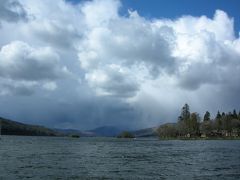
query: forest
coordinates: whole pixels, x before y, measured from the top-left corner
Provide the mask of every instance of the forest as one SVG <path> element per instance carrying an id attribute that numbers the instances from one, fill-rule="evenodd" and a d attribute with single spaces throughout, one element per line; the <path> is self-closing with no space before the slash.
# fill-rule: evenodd
<path id="1" fill-rule="evenodd" d="M 168 123 L 160 126 L 157 131 L 160 138 L 240 138 L 240 112 L 237 113 L 236 110 L 227 113 L 218 111 L 215 117 L 211 117 L 210 111 L 206 111 L 202 119 L 197 112 L 190 112 L 190 108 L 188 104 L 186 104 L 182 107 L 180 116 L 178 118 L 177 123 Z"/>

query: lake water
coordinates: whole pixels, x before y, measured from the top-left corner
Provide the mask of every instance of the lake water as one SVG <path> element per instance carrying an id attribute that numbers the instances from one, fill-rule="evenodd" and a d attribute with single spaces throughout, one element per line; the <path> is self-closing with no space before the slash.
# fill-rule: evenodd
<path id="1" fill-rule="evenodd" d="M 227 141 L 218 140 L 200 141 L 174 141 L 160 141 L 156 139 L 139 139 L 133 140 L 109 138 L 78 138 L 80 139 L 57 137 L 34 137 L 12 136 L 3 136 L 0 142 L 0 179 L 42 179 L 46 180 L 51 179 L 240 179 L 240 141 L 229 140 Z"/>

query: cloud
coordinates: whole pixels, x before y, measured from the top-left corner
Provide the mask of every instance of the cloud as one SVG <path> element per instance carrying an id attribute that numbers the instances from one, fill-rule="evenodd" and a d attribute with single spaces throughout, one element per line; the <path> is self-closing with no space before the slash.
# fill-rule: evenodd
<path id="1" fill-rule="evenodd" d="M 100 72 L 105 75 L 108 79 L 114 79 L 119 71 L 115 68 L 115 73 L 109 73 L 109 67 L 117 67 L 131 73 L 125 74 L 121 73 L 127 81 L 123 80 L 116 83 L 107 82 L 109 88 L 101 88 L 102 92 L 101 94 L 112 94 L 112 89 L 125 89 L 123 94 L 135 95 L 139 89 L 135 86 L 137 88 L 128 87 L 129 83 L 129 78 L 135 84 L 139 84 L 142 79 L 134 75 L 140 73 L 133 70 L 148 69 L 146 76 L 150 76 L 152 78 L 157 78 L 158 75 L 162 73 L 173 73 L 175 68 L 175 60 L 171 54 L 171 49 L 174 44 L 174 39 L 173 28 L 166 26 L 162 27 L 158 27 L 151 21 L 149 21 L 141 17 L 135 12 L 129 12 L 129 18 L 119 16 L 118 11 L 119 6 L 118 1 L 95 1 L 84 6 L 83 6 L 85 22 L 88 26 L 87 30 L 84 34 L 83 38 L 78 47 L 78 55 L 81 66 L 87 73 L 86 79 L 91 86 L 93 78 L 90 77 L 96 77 L 96 72 Z M 91 18 L 93 11 L 86 11 L 90 6 L 94 9 L 100 3 L 104 3 L 99 7 L 108 7 L 103 5 L 106 3 L 113 2 L 115 13 L 111 12 L 108 15 L 108 11 L 103 10 L 94 12 L 94 17 L 98 17 L 99 19 Z M 98 83 L 99 87 L 103 84 Z M 95 21 L 97 23 L 93 25 Z M 129 92 L 126 92 L 128 88 Z M 111 75 L 115 77 L 110 77 Z"/>
<path id="2" fill-rule="evenodd" d="M 68 50 L 74 48 L 77 41 L 81 38 L 84 28 L 82 22 L 82 14 L 78 6 L 74 6 L 61 0 L 55 2 L 51 2 L 48 0 L 38 1 L 24 0 L 23 3 L 31 17 L 30 21 L 22 27 L 23 34 L 27 36 L 31 36 L 35 40 L 49 46 L 56 47 L 56 49 L 60 49 L 61 51 L 66 49 Z"/>
<path id="3" fill-rule="evenodd" d="M 1 1 L 0 6 L 1 35 L 0 42 L 0 92 L 1 98 L 0 105 L 4 105 L 3 114 L 29 120 L 39 118 L 41 123 L 56 127 L 78 127 L 84 129 L 104 125 L 114 125 L 134 127 L 140 127 L 151 126 L 168 121 L 175 121 L 178 115 L 180 107 L 185 103 L 189 103 L 193 111 L 202 112 L 208 109 L 213 112 L 233 108 L 240 108 L 238 94 L 240 87 L 240 39 L 234 34 L 234 19 L 230 17 L 223 10 L 216 10 L 214 17 L 185 15 L 176 19 L 151 19 L 143 17 L 135 10 L 128 11 L 128 14 L 121 15 L 120 11 L 124 8 L 119 0 L 103 0 L 81 1 L 76 4 L 61 0 L 56 1 L 44 0 L 23 0 L 21 1 Z M 31 108 L 31 115 L 26 116 Z"/>
<path id="4" fill-rule="evenodd" d="M 132 75 L 130 72 L 126 71 L 121 67 L 115 65 L 111 65 L 107 67 L 104 67 L 108 69 L 100 70 L 96 70 L 86 74 L 85 78 L 89 83 L 91 87 L 95 88 L 97 95 L 106 95 L 120 97 L 131 97 L 135 95 L 136 91 L 138 91 L 139 85 L 132 79 Z"/>
<path id="5" fill-rule="evenodd" d="M 51 48 L 46 47 L 42 48 L 34 48 L 23 42 L 16 41 L 2 47 L 0 53 L 0 62 L 1 60 L 0 69 L 0 76 L 13 79 L 27 80 L 31 81 L 38 80 L 54 80 L 65 76 L 69 73 L 66 67 L 62 67 L 59 63 L 59 57 L 57 53 L 53 52 Z"/>
<path id="6" fill-rule="evenodd" d="M 40 23 L 37 19 L 36 21 L 32 22 L 30 26 L 27 30 L 28 33 L 32 33 L 34 37 L 42 37 L 39 39 L 43 42 L 48 42 L 49 45 L 54 46 L 65 49 L 65 48 L 69 48 L 74 47 L 77 42 L 75 41 L 78 40 L 80 37 L 81 39 L 81 34 L 77 31 L 76 27 L 75 27 L 71 25 L 66 25 L 65 23 L 61 22 L 53 21 L 55 20 L 49 21 L 40 21 Z"/>
<path id="7" fill-rule="evenodd" d="M 33 94 L 34 93 L 34 89 L 37 85 L 37 83 L 36 82 L 22 81 L 15 81 L 10 79 L 0 78 L 0 86 L 1 90 L 0 91 L 0 95 L 4 96 L 5 95 L 13 94 L 14 95 L 25 96 L 29 96 Z"/>
<path id="8" fill-rule="evenodd" d="M 120 6 L 114 1 L 111 2 L 115 5 L 115 13 L 111 12 L 109 16 L 107 11 L 94 11 L 94 16 L 100 19 L 88 18 L 93 16 L 91 11 L 86 11 L 83 5 L 86 24 L 90 24 L 80 45 L 78 57 L 82 67 L 87 73 L 86 79 L 91 85 L 93 80 L 91 77 L 96 77 L 96 72 L 100 72 L 110 79 L 111 74 L 108 73 L 108 67 L 114 65 L 133 73 L 124 76 L 129 77 L 138 84 L 144 80 L 132 74 L 139 74 L 140 67 L 145 66 L 145 81 L 149 81 L 152 78 L 157 79 L 166 74 L 175 78 L 176 86 L 189 90 L 194 90 L 198 89 L 205 84 L 221 84 L 225 82 L 233 68 L 234 72 L 238 72 L 240 55 L 238 48 L 239 39 L 234 36 L 233 20 L 223 11 L 217 9 L 213 19 L 203 16 L 199 17 L 185 16 L 175 20 L 165 19 L 158 19 L 150 20 L 140 16 L 136 11 L 129 11 L 129 17 L 124 17 L 119 15 L 118 10 Z M 97 6 L 104 7 L 103 4 L 110 1 L 95 1 L 87 4 L 87 9 L 93 9 Z M 104 94 L 111 94 L 110 90 L 114 88 L 114 83 L 108 82 L 109 87 L 111 83 L 111 89 L 106 88 L 102 90 Z M 125 87 L 125 81 L 120 81 L 115 86 L 115 88 Z M 142 88 L 135 88 L 136 93 L 130 93 L 133 97 Z M 102 86 L 102 83 L 95 83 L 95 88 L 97 85 Z M 129 91 L 134 90 L 129 87 Z"/>
<path id="9" fill-rule="evenodd" d="M 14 94 L 20 94 L 24 95 L 33 94 L 31 88 L 36 86 L 36 84 L 40 84 L 44 83 L 43 86 L 45 89 L 52 90 L 56 89 L 56 85 L 54 81 L 68 76 L 71 74 L 66 67 L 61 65 L 59 61 L 59 57 L 57 53 L 55 53 L 52 49 L 48 47 L 38 48 L 34 48 L 23 42 L 19 41 L 15 41 L 2 47 L 0 53 L 0 76 L 3 82 L 1 86 L 5 87 L 3 91 L 12 90 L 14 92 L 19 90 L 19 93 Z"/>
<path id="10" fill-rule="evenodd" d="M 82 4 L 81 9 L 82 13 L 83 13 L 86 25 L 90 28 L 99 27 L 100 27 L 106 24 L 111 20 L 113 20 L 119 17 L 118 12 L 119 7 L 121 6 L 120 1 L 116 0 L 96 0 L 94 1 L 86 1 Z"/>
<path id="11" fill-rule="evenodd" d="M 54 91 L 57 87 L 56 83 L 54 82 L 47 82 L 43 84 L 43 88 L 50 91 Z"/>
<path id="12" fill-rule="evenodd" d="M 24 8 L 18 1 L 14 0 L 1 0 L 0 5 L 0 22 L 3 21 L 12 22 L 16 22 L 20 20 L 27 20 L 27 14 Z"/>
<path id="13" fill-rule="evenodd" d="M 173 51 L 175 58 L 178 58 L 180 62 L 178 66 L 178 73 L 177 73 L 180 86 L 187 89 L 197 89 L 201 87 L 201 85 L 208 84 L 225 84 L 230 78 L 232 71 L 238 72 L 239 64 L 239 60 L 240 54 L 238 49 L 238 45 L 239 39 L 234 37 L 233 20 L 227 16 L 225 12 L 217 10 L 215 14 L 213 19 L 208 19 L 207 17 L 203 16 L 199 18 L 188 17 L 184 17 L 176 21 L 174 25 L 176 30 L 177 36 L 176 47 Z"/>

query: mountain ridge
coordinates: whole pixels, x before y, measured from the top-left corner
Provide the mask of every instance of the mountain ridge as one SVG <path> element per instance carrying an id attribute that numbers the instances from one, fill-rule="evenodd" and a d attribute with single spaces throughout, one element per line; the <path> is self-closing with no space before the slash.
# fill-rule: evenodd
<path id="1" fill-rule="evenodd" d="M 19 122 L 7 119 L 0 117 L 1 125 L 1 134 L 4 135 L 17 135 L 34 136 L 60 136 L 62 135 L 58 132 L 44 126 L 36 125 L 32 125 Z"/>
<path id="2" fill-rule="evenodd" d="M 89 130 L 83 131 L 75 129 L 54 129 L 39 125 L 34 125 L 23 123 L 8 119 L 0 117 L 1 125 L 1 134 L 4 135 L 14 135 L 35 136 L 63 136 L 78 135 L 82 137 L 115 137 L 121 133 L 122 132 L 127 130 L 125 129 L 113 126 L 103 126 L 99 127 Z M 146 137 L 157 136 L 157 131 L 156 131 L 158 127 L 153 127 L 151 128 L 146 128 L 132 131 L 128 131 L 131 132 L 136 137 Z"/>

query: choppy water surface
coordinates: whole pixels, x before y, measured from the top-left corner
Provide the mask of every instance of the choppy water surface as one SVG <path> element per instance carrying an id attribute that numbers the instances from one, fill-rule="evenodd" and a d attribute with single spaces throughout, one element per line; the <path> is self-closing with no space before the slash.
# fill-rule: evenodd
<path id="1" fill-rule="evenodd" d="M 25 179 L 29 178 L 36 179 L 128 179 L 240 179 L 240 141 L 184 141 L 160 141 L 156 139 L 140 139 L 132 140 L 109 138 L 81 138 L 77 139 L 53 137 L 32 137 L 10 136 L 3 136 L 0 142 L 0 179 Z"/>

